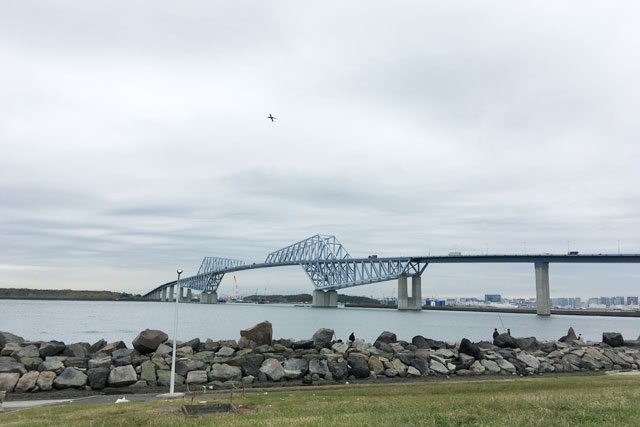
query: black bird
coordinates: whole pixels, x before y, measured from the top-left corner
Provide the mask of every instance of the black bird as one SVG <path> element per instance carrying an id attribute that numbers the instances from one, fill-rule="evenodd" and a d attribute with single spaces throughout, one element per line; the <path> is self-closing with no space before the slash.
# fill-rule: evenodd
<path id="1" fill-rule="evenodd" d="M 274 117 L 270 114 L 268 114 L 270 115 L 266 117 L 271 120 L 273 122 L 278 118 Z"/>

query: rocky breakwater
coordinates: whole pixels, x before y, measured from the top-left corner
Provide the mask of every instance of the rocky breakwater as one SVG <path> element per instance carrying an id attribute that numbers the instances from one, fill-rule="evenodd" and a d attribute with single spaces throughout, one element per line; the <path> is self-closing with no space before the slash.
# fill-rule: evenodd
<path id="1" fill-rule="evenodd" d="M 517 338 L 504 334 L 498 336 L 493 343 L 485 342 L 474 343 L 466 339 L 452 344 L 415 335 L 410 342 L 398 339 L 395 333 L 385 331 L 371 344 L 357 338 L 354 342 L 333 341 L 334 330 L 321 328 L 309 340 L 272 339 L 272 325 L 267 321 L 242 331 L 240 340 L 201 341 L 197 338 L 186 342 L 177 342 L 175 383 L 178 387 L 207 385 L 211 388 L 237 387 L 241 384 L 267 385 L 271 383 L 320 384 L 347 380 L 421 378 L 432 376 L 527 375 L 571 372 L 637 369 L 640 362 L 640 341 L 625 341 L 619 333 L 604 333 L 602 342 L 580 342 L 572 331 L 557 341 L 538 341 L 535 337 Z M 129 349 L 122 341 L 110 343 L 101 340 L 93 344 L 85 343 L 66 344 L 58 341 L 42 342 L 28 341 L 11 333 L 0 332 L 0 391 L 15 392 L 32 392 L 71 388 L 89 390 L 123 387 L 138 387 L 169 386 L 172 349 L 172 343 L 163 331 L 145 330 L 138 335 Z"/>

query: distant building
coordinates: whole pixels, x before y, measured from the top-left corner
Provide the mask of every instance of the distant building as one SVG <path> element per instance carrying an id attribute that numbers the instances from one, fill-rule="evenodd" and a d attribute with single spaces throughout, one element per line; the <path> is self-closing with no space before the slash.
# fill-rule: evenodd
<path id="1" fill-rule="evenodd" d="M 580 297 L 576 297 L 574 300 L 574 308 L 578 309 L 583 308 L 583 304 L 581 299 Z"/>
<path id="2" fill-rule="evenodd" d="M 485 294 L 484 299 L 485 297 L 485 303 L 492 303 L 490 302 L 501 303 L 502 301 L 502 299 L 500 294 Z"/>
<path id="3" fill-rule="evenodd" d="M 587 302 L 588 306 L 591 306 L 593 304 L 600 304 L 600 298 L 589 298 Z"/>
<path id="4" fill-rule="evenodd" d="M 638 297 L 636 296 L 628 296 L 627 299 L 627 305 L 638 305 Z"/>
<path id="5" fill-rule="evenodd" d="M 609 297 L 600 297 L 599 300 L 599 304 L 607 307 L 611 305 L 611 298 Z"/>
<path id="6" fill-rule="evenodd" d="M 625 303 L 625 298 L 622 296 L 617 296 L 612 298 L 612 305 L 624 305 Z"/>

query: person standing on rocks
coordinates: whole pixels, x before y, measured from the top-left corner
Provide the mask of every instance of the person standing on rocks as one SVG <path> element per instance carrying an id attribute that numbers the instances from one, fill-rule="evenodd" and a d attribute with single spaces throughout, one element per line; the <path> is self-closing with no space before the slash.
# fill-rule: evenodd
<path id="1" fill-rule="evenodd" d="M 507 333 L 510 337 L 511 335 L 510 328 L 507 328 Z"/>
<path id="2" fill-rule="evenodd" d="M 495 339 L 499 336 L 499 332 L 498 332 L 497 328 L 494 328 L 493 337 L 494 343 L 495 341 Z"/>
<path id="3" fill-rule="evenodd" d="M 349 337 L 349 341 L 353 342 L 355 341 L 355 337 L 354 332 L 352 332 Z"/>

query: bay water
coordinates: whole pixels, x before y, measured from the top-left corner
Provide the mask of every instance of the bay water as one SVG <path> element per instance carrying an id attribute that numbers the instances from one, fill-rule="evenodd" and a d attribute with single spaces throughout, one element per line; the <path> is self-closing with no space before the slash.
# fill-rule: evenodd
<path id="1" fill-rule="evenodd" d="M 391 309 L 347 308 L 317 308 L 306 306 L 267 304 L 226 304 L 208 305 L 181 303 L 179 307 L 178 339 L 239 339 L 241 330 L 266 320 L 272 322 L 274 338 L 307 339 L 318 329 L 324 327 L 334 329 L 337 339 L 346 340 L 351 332 L 372 343 L 383 330 L 392 331 L 401 339 L 409 341 L 416 335 L 447 341 L 458 341 L 465 337 L 473 341 L 491 340 L 494 327 L 501 332 L 510 327 L 513 336 L 535 336 L 540 340 L 561 338 L 571 326 L 587 340 L 601 340 L 602 332 L 611 331 L 621 332 L 626 339 L 636 339 L 640 333 L 640 318 L 554 315 L 543 317 L 532 314 L 426 311 L 399 311 Z M 93 343 L 103 338 L 109 342 L 122 340 L 129 346 L 137 334 L 146 328 L 163 330 L 172 337 L 175 303 L 151 302 L 88 301 L 20 300 L 0 300 L 0 331 L 7 331 L 31 340 L 59 340 L 67 343 L 80 342 Z"/>

